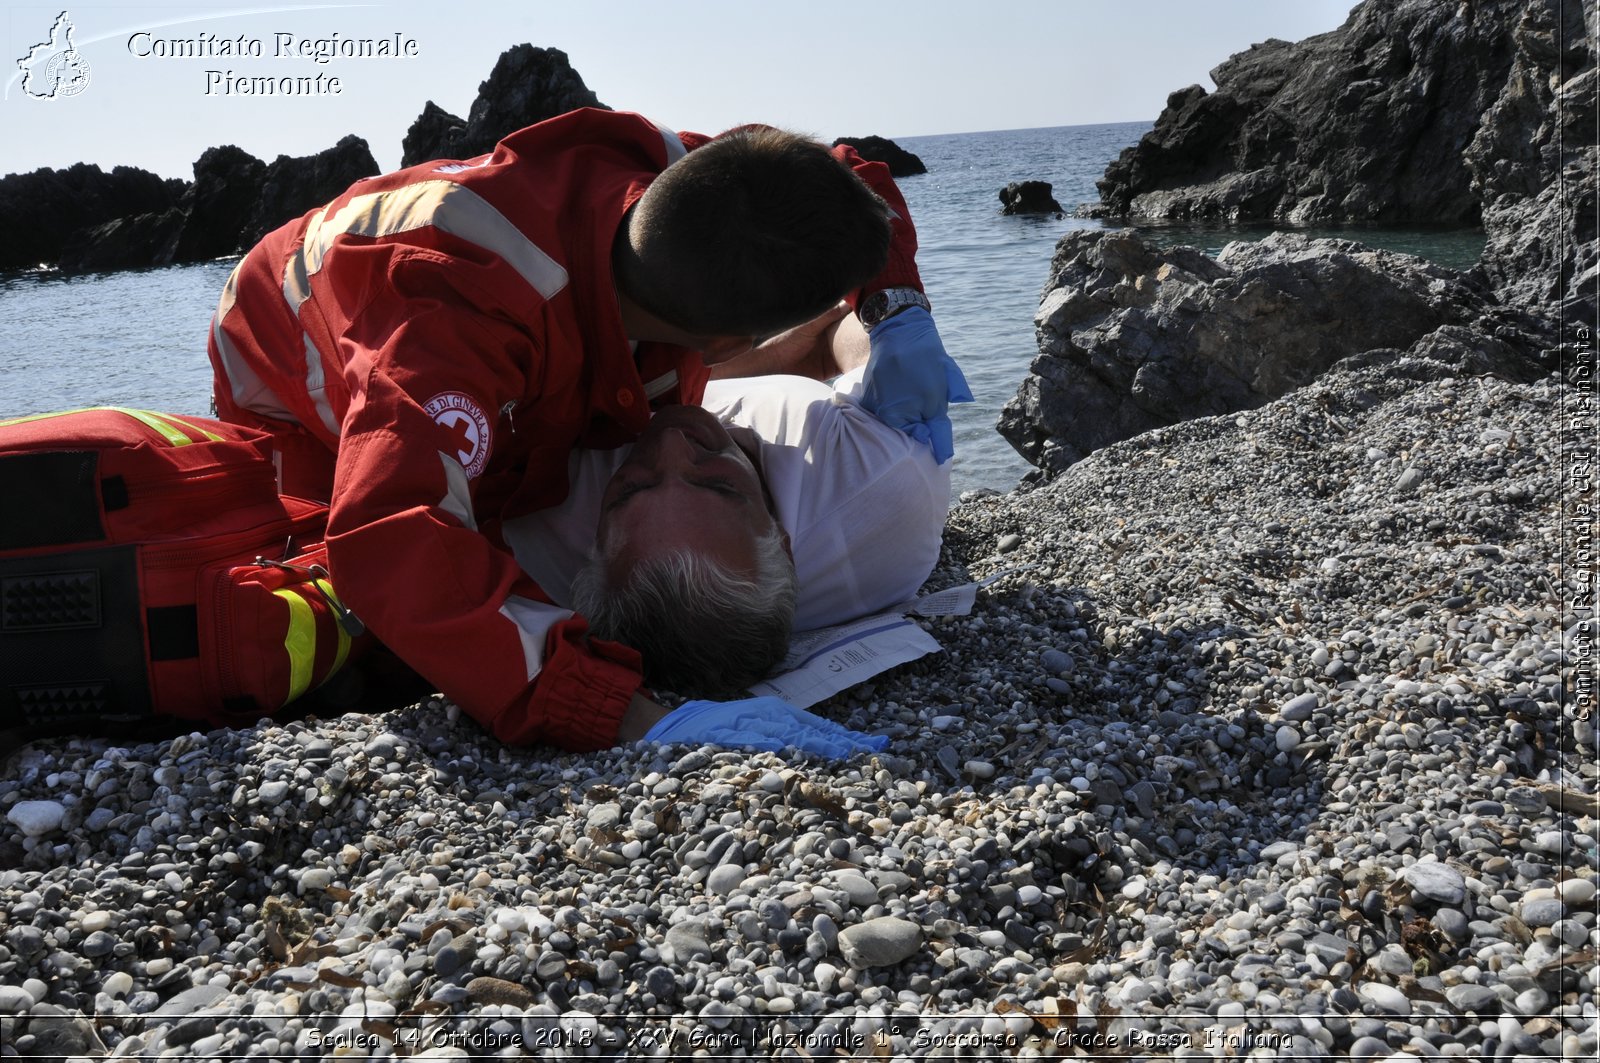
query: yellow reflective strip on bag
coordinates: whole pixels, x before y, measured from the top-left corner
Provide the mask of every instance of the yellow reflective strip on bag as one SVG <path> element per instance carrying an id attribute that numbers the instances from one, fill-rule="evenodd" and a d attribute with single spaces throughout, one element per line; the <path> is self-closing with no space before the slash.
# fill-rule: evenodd
<path id="1" fill-rule="evenodd" d="M 83 407 L 76 410 L 60 410 L 55 413 L 33 413 L 29 415 L 0 421 L 0 427 L 10 427 L 14 424 L 26 424 L 30 421 L 47 421 L 51 418 L 61 418 L 79 413 L 93 413 L 97 410 L 107 410 L 132 418 L 158 434 L 174 447 L 185 447 L 196 440 L 186 432 L 202 435 L 214 442 L 221 442 L 222 437 L 199 426 L 182 421 L 167 413 L 152 413 L 148 410 L 133 410 L 127 407 Z"/>
<path id="2" fill-rule="evenodd" d="M 159 416 L 148 411 L 119 407 L 104 407 L 134 418 L 160 434 L 174 446 L 183 446 L 195 442 L 189 436 Z"/>
<path id="3" fill-rule="evenodd" d="M 274 595 L 283 599 L 288 605 L 289 621 L 283 645 L 289 657 L 290 671 L 289 690 L 284 704 L 288 704 L 302 695 L 309 689 L 314 665 L 316 645 L 315 619 L 311 606 L 294 590 L 286 588 L 273 591 Z"/>
<path id="4" fill-rule="evenodd" d="M 21 416 L 0 421 L 0 428 L 65 416 L 78 413 L 87 412 L 92 408 L 82 408 L 72 410 Z"/>
<path id="5" fill-rule="evenodd" d="M 202 436 L 211 441 L 223 441 L 224 437 L 196 424 L 172 414 L 155 415 L 174 425 L 180 426 L 197 437 Z"/>
<path id="6" fill-rule="evenodd" d="M 346 662 L 351 645 L 351 638 L 343 624 L 338 623 L 336 616 L 334 626 L 337 636 L 337 648 L 334 662 L 328 673 L 329 678 L 341 669 Z M 331 601 L 343 609 L 343 604 L 335 593 L 330 583 L 324 580 L 318 579 L 313 581 L 318 589 Z"/>

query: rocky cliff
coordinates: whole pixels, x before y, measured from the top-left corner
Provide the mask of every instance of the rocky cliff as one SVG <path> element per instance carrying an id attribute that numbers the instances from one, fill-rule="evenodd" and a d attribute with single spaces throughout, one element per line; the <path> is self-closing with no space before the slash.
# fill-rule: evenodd
<path id="1" fill-rule="evenodd" d="M 1173 93 L 1151 132 L 1112 163 L 1099 183 L 1102 214 L 1152 218 L 1280 219 L 1299 224 L 1349 220 L 1475 223 L 1480 216 L 1479 197 L 1463 152 L 1476 136 L 1484 113 L 1505 93 L 1516 55 L 1511 30 L 1533 8 L 1556 10 L 1561 0 L 1477 0 L 1460 4 L 1426 0 L 1371 0 L 1358 6 L 1339 29 L 1294 44 L 1272 39 L 1227 59 L 1210 73 L 1216 87 L 1211 93 L 1197 84 Z"/>
<path id="2" fill-rule="evenodd" d="M 1572 322 L 1594 322 L 1596 312 L 1597 262 L 1597 172 L 1600 168 L 1600 149 L 1596 143 L 1596 101 L 1600 78 L 1593 44 L 1600 33 L 1600 15 L 1594 0 L 1582 3 L 1528 2 L 1509 28 L 1514 58 L 1509 76 L 1463 156 L 1480 202 L 1489 242 L 1478 270 L 1507 301 Z"/>
<path id="3" fill-rule="evenodd" d="M 463 159 L 490 152 L 498 140 L 515 130 L 581 107 L 606 108 L 575 70 L 563 50 L 520 44 L 502 53 L 489 77 L 483 83 L 465 121 L 429 101 L 403 140 L 402 167 L 433 159 Z"/>
<path id="4" fill-rule="evenodd" d="M 186 188 L 181 181 L 163 179 L 142 169 L 118 166 L 108 174 L 95 165 L 80 163 L 62 170 L 47 168 L 0 178 L 0 269 L 23 269 L 57 262 L 65 243 L 79 230 L 129 215 L 163 212 L 175 206 Z"/>
<path id="5" fill-rule="evenodd" d="M 378 167 L 365 141 L 351 134 L 330 149 L 305 157 L 280 156 L 268 165 L 232 145 L 208 149 L 194 165 L 194 180 L 170 208 L 125 215 L 106 222 L 78 229 L 62 241 L 56 262 L 64 272 L 77 273 L 155 266 L 198 261 L 248 250 L 264 233 L 334 197 L 358 179 L 378 173 Z"/>

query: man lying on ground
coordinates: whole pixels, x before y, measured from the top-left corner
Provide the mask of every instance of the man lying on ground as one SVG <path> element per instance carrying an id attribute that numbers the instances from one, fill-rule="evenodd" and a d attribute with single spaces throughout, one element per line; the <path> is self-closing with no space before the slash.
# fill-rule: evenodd
<path id="1" fill-rule="evenodd" d="M 673 407 L 658 411 L 637 443 L 614 450 L 575 450 L 569 462 L 569 495 L 562 504 L 508 521 L 498 530 L 522 566 L 553 602 L 587 617 L 595 634 L 639 650 L 647 683 L 676 692 L 731 697 L 768 675 L 785 654 L 791 633 L 846 622 L 906 601 L 916 593 L 937 561 L 950 492 L 950 466 L 937 462 L 931 444 L 887 426 L 861 406 L 869 338 L 843 307 L 725 367 L 718 375 L 789 369 L 834 378 L 832 385 L 788 374 L 712 380 L 699 407 Z M 626 716 L 620 741 L 645 737 L 667 711 L 641 693 Z M 679 724 L 673 738 L 714 737 Z M 788 727 L 796 718 L 768 704 Z M 804 727 L 790 732 L 804 747 Z"/>

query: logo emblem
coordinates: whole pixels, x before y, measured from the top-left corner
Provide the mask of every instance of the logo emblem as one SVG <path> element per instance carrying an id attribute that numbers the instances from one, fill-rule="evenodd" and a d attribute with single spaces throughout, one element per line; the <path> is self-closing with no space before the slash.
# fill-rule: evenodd
<path id="1" fill-rule="evenodd" d="M 52 26 L 49 39 L 31 47 L 25 55 L 17 60 L 17 67 L 23 71 L 22 89 L 28 96 L 38 99 L 52 99 L 76 96 L 89 86 L 91 67 L 73 43 L 73 25 L 68 11 L 62 11 Z"/>
<path id="2" fill-rule="evenodd" d="M 424 409 L 445 432 L 456 449 L 455 456 L 471 479 L 479 475 L 487 463 L 491 444 L 491 431 L 490 422 L 480 407 L 467 395 L 454 391 L 437 394 L 425 404 Z"/>

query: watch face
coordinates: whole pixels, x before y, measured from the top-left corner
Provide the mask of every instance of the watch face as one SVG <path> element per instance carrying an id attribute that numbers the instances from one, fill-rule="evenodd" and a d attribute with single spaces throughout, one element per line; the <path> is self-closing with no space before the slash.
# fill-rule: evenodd
<path id="1" fill-rule="evenodd" d="M 869 328 L 881 322 L 888 309 L 889 300 L 886 292 L 881 291 L 871 295 L 861 303 L 858 315 L 864 326 Z"/>

